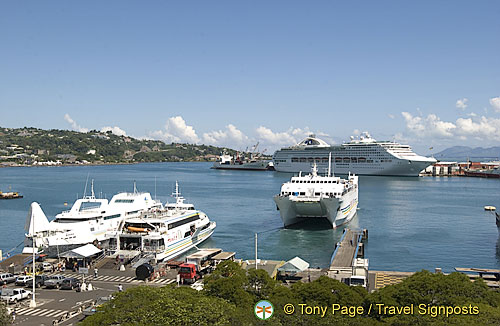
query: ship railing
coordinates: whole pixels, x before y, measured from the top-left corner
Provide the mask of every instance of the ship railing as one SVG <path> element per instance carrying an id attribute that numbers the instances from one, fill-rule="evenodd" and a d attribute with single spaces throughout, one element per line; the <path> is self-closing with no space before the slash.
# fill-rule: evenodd
<path id="1" fill-rule="evenodd" d="M 321 197 L 319 196 L 310 196 L 304 195 L 300 195 L 298 196 L 294 196 L 298 199 L 303 200 L 308 200 L 315 201 L 319 199 Z"/>
<path id="2" fill-rule="evenodd" d="M 132 266 L 141 259 L 143 258 L 143 254 L 140 254 L 136 256 L 130 261 L 130 265 Z"/>
<path id="3" fill-rule="evenodd" d="M 106 253 L 108 252 L 104 250 L 95 260 L 94 258 L 94 265 L 98 263 L 98 262 L 102 260 L 109 254 Z"/>

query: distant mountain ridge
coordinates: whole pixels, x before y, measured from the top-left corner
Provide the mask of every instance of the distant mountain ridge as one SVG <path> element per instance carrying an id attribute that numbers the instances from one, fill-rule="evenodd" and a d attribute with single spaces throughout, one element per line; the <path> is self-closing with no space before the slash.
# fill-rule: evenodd
<path id="1" fill-rule="evenodd" d="M 490 147 L 489 148 L 477 147 L 474 148 L 466 146 L 454 146 L 437 153 L 429 154 L 439 160 L 447 159 L 464 160 L 470 159 L 471 160 L 485 159 L 486 160 L 496 160 L 500 159 L 500 146 Z"/>

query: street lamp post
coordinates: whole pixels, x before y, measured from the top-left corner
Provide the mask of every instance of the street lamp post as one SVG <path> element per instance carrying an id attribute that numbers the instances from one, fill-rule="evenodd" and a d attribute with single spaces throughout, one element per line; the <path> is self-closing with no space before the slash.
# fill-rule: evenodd
<path id="1" fill-rule="evenodd" d="M 35 235 L 34 220 L 32 217 L 31 220 L 33 225 L 32 230 L 32 276 L 33 280 L 32 285 L 32 299 L 30 303 L 30 307 L 34 308 L 35 306 L 36 308 L 35 291 L 36 274 L 35 271 Z"/>

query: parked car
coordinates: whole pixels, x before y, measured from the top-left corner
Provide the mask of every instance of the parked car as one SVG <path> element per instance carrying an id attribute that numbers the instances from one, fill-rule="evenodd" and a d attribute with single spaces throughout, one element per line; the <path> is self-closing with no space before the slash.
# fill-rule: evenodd
<path id="1" fill-rule="evenodd" d="M 105 303 L 111 300 L 112 298 L 112 296 L 107 296 L 109 297 L 100 297 L 92 304 L 93 305 L 84 309 L 83 312 L 82 312 L 85 317 L 90 316 L 96 313 L 97 309 Z"/>
<path id="2" fill-rule="evenodd" d="M 43 262 L 40 264 L 41 270 L 43 270 L 45 272 L 51 272 L 53 269 L 53 265 L 51 263 L 47 262 Z"/>
<path id="3" fill-rule="evenodd" d="M 51 278 L 47 275 L 36 275 L 35 282 L 35 287 L 39 288 L 43 286 L 44 286 L 46 280 L 50 279 Z M 25 287 L 31 288 L 32 287 L 32 283 L 30 282 L 26 284 Z"/>
<path id="4" fill-rule="evenodd" d="M 68 277 L 63 280 L 60 286 L 60 289 L 67 290 L 71 290 L 76 289 L 80 287 L 80 281 L 77 279 L 72 277 Z"/>
<path id="5" fill-rule="evenodd" d="M 65 278 L 64 276 L 60 275 L 53 275 L 48 277 L 50 278 L 46 280 L 45 279 L 44 286 L 47 288 L 59 288 L 62 282 Z"/>
<path id="6" fill-rule="evenodd" d="M 21 275 L 23 276 L 18 276 L 15 282 L 15 285 L 24 286 L 25 286 L 33 282 L 33 277 L 31 276 L 25 276 Z"/>
<path id="7" fill-rule="evenodd" d="M 2 301 L 6 301 L 8 304 L 11 303 L 16 303 L 21 300 L 28 298 L 31 294 L 31 292 L 26 290 L 22 288 L 16 288 L 14 289 L 4 289 L 2 290 L 1 299 Z"/>
<path id="8" fill-rule="evenodd" d="M 10 273 L 4 273 L 0 274 L 0 285 L 2 285 L 15 282 L 16 280 L 16 276 Z"/>

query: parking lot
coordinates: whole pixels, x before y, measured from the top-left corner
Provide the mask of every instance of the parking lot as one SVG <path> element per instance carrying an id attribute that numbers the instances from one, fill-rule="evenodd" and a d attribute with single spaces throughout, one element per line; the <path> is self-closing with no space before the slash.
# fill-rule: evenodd
<path id="1" fill-rule="evenodd" d="M 135 279 L 135 274 L 133 270 L 120 271 L 116 270 L 103 269 L 99 271 L 99 276 L 78 274 L 70 271 L 62 273 L 46 273 L 43 275 L 62 275 L 66 277 L 75 277 L 81 282 L 85 276 L 85 284 L 92 284 L 93 290 L 78 292 L 75 290 L 65 290 L 54 288 L 48 289 L 44 287 L 37 288 L 35 296 L 37 305 L 35 308 L 30 308 L 30 298 L 21 301 L 16 304 L 10 304 L 9 309 L 15 309 L 15 318 L 14 325 L 68 325 L 76 323 L 84 318 L 82 312 L 100 297 L 107 297 L 118 291 L 119 284 L 124 290 L 130 287 L 139 285 L 164 286 L 170 284 L 176 284 L 176 280 L 177 270 L 171 270 L 167 271 L 165 276 L 147 282 Z M 5 286 L 11 289 L 21 287 L 11 283 Z M 31 292 L 31 288 L 24 287 Z"/>

